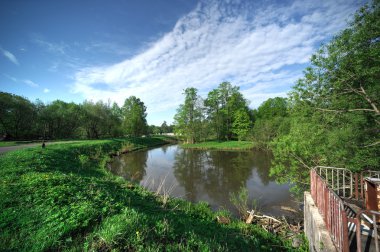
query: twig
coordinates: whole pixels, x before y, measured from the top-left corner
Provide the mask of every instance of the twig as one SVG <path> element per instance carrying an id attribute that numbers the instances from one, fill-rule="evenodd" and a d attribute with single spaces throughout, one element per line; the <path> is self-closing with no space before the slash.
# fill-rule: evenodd
<path id="1" fill-rule="evenodd" d="M 275 221 L 279 223 L 283 223 L 282 222 L 270 216 L 265 215 L 259 216 L 261 215 L 253 215 L 253 217 L 261 218 L 265 218 Z"/>

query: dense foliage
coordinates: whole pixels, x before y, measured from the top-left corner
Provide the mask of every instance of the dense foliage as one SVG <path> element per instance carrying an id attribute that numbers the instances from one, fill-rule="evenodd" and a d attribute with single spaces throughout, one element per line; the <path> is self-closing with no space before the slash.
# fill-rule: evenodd
<path id="1" fill-rule="evenodd" d="M 121 108 L 115 103 L 99 101 L 95 103 L 91 101 L 85 101 L 81 104 L 69 103 L 59 100 L 46 104 L 38 100 L 34 103 L 23 97 L 3 92 L 0 92 L 0 139 L 12 140 L 45 139 L 95 139 L 124 136 L 140 136 L 146 134 L 160 134 L 173 132 L 173 127 L 164 122 L 161 126 L 148 126 L 146 119 L 146 108 L 144 104 L 140 99 L 133 96 L 126 99 L 124 104 Z"/>
<path id="2" fill-rule="evenodd" d="M 311 57 L 311 66 L 306 69 L 303 78 L 299 80 L 290 93 L 288 100 L 278 98 L 267 100 L 256 112 L 257 116 L 253 133 L 254 138 L 257 142 L 270 147 L 274 151 L 275 163 L 271 173 L 282 181 L 307 182 L 309 168 L 319 165 L 343 167 L 355 170 L 369 169 L 376 170 L 380 169 L 380 57 L 380 1 L 376 1 L 359 9 L 350 25 L 330 41 Z"/>
<path id="3" fill-rule="evenodd" d="M 241 140 L 246 139 L 252 127 L 252 114 L 248 106 L 248 102 L 239 91 L 239 87 L 233 86 L 228 82 L 223 82 L 215 89 L 209 92 L 207 97 L 204 101 L 197 93 L 197 89 L 193 88 L 189 88 L 185 89 L 185 102 L 177 109 L 177 113 L 174 118 L 175 129 L 176 133 L 185 137 L 188 143 L 193 143 L 212 138 L 219 140 L 230 140 L 234 138 Z"/>
<path id="4" fill-rule="evenodd" d="M 155 251 L 159 250 L 170 251 L 291 251 L 289 241 L 273 235 L 254 225 L 248 225 L 240 221 L 233 221 L 228 225 L 218 224 L 215 219 L 217 215 L 228 215 L 226 212 L 213 213 L 206 203 L 193 204 L 179 199 L 165 199 L 147 191 L 139 186 L 114 176 L 107 171 L 104 166 L 110 152 L 115 152 L 121 149 L 129 151 L 165 143 L 164 138 L 133 138 L 129 139 L 86 141 L 71 143 L 50 145 L 45 148 L 33 148 L 7 153 L 0 156 L 0 251 Z"/>
<path id="5" fill-rule="evenodd" d="M 147 125 L 146 116 L 147 116 L 146 112 L 146 108 L 143 102 L 138 98 L 134 96 L 132 96 L 125 100 L 124 106 L 121 108 L 124 120 L 123 123 L 123 127 L 128 135 L 135 136 L 140 136 L 146 133 L 147 131 Z"/>

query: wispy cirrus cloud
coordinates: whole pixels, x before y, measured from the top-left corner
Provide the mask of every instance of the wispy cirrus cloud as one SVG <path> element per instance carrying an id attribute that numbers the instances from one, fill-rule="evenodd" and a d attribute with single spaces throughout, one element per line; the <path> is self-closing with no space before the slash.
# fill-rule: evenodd
<path id="1" fill-rule="evenodd" d="M 42 36 L 38 35 L 34 35 L 32 41 L 32 42 L 41 47 L 47 51 L 53 53 L 61 55 L 65 55 L 66 53 L 66 51 L 69 47 L 69 45 L 61 41 L 59 42 L 52 42 L 45 39 Z"/>
<path id="2" fill-rule="evenodd" d="M 191 86 L 198 88 L 201 94 L 205 94 L 224 80 L 240 86 L 244 95 L 252 101 L 252 106 L 257 106 L 268 97 L 283 96 L 301 75 L 302 69 L 321 42 L 328 39 L 346 25 L 346 21 L 358 6 L 357 1 L 351 0 L 325 1 L 299 0 L 291 3 L 266 6 L 252 5 L 251 1 L 226 4 L 219 1 L 206 1 L 199 3 L 195 9 L 178 20 L 173 30 L 154 42 L 144 51 L 117 64 L 79 69 L 74 76 L 75 82 L 71 88 L 74 92 L 83 94 L 87 99 L 113 99 L 121 104 L 126 97 L 133 95 L 140 97 L 148 107 L 148 113 L 173 111 L 184 98 L 180 95 L 184 89 Z"/>
<path id="3" fill-rule="evenodd" d="M 14 82 L 17 82 L 18 81 L 17 78 L 14 77 L 7 74 L 3 74 L 3 76 L 4 76 L 8 79 Z"/>
<path id="4" fill-rule="evenodd" d="M 11 53 L 12 52 L 6 50 L 1 47 L 0 46 L 0 50 L 1 54 L 14 64 L 17 65 L 19 65 L 19 62 L 15 55 Z"/>
<path id="5" fill-rule="evenodd" d="M 38 84 L 28 79 L 22 81 L 29 86 L 34 88 L 38 88 L 40 86 Z"/>

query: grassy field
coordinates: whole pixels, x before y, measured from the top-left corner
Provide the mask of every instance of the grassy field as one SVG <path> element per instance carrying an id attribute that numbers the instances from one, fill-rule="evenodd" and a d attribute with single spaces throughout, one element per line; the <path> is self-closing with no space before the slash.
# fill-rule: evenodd
<path id="1" fill-rule="evenodd" d="M 254 147 L 254 143 L 249 141 L 225 141 L 221 142 L 217 141 L 207 141 L 205 142 L 198 143 L 192 144 L 182 144 L 181 146 L 184 148 L 206 149 L 223 150 L 246 150 L 251 149 Z"/>
<path id="2" fill-rule="evenodd" d="M 0 251 L 45 251 L 49 250 L 70 251 L 155 251 L 159 250 L 176 251 L 285 251 L 290 250 L 289 242 L 273 235 L 254 225 L 249 225 L 237 220 L 228 225 L 219 224 L 215 221 L 216 215 L 229 215 L 225 212 L 213 213 L 206 203 L 193 204 L 179 199 L 166 199 L 109 173 L 105 167 L 109 154 L 118 151 L 130 151 L 165 144 L 165 138 L 161 137 L 146 138 L 103 140 L 51 145 L 44 148 L 30 148 L 7 153 L 0 157 Z"/>

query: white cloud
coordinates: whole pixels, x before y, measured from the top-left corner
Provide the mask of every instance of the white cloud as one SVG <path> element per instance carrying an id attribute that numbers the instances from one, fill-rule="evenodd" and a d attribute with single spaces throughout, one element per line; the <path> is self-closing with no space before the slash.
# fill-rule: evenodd
<path id="1" fill-rule="evenodd" d="M 10 52 L 0 47 L 0 51 L 3 55 L 5 57 L 9 60 L 16 65 L 19 65 L 19 63 L 16 57 Z"/>
<path id="2" fill-rule="evenodd" d="M 42 91 L 45 93 L 49 93 L 50 91 L 50 89 L 46 88 Z"/>
<path id="3" fill-rule="evenodd" d="M 76 73 L 72 90 L 77 93 L 81 93 L 88 99 L 96 100 L 109 98 L 121 104 L 126 97 L 133 95 L 141 98 L 147 106 L 148 114 L 173 110 L 184 100 L 181 94 L 184 88 L 192 86 L 199 89 L 200 93 L 205 94 L 224 80 L 240 86 L 243 93 L 251 101 L 251 106 L 257 106 L 267 98 L 284 95 L 301 75 L 303 64 L 308 63 L 310 56 L 322 42 L 344 27 L 349 16 L 358 6 L 355 0 L 326 1 L 300 0 L 288 5 L 274 5 L 267 7 L 252 6 L 248 3 L 240 4 L 222 4 L 218 1 L 200 3 L 194 10 L 180 19 L 172 30 L 153 43 L 143 52 L 116 64 L 99 67 L 82 68 Z M 105 90 L 99 86 L 108 86 Z"/>
<path id="4" fill-rule="evenodd" d="M 57 43 L 48 41 L 41 36 L 34 33 L 32 41 L 33 42 L 46 50 L 46 51 L 58 54 L 59 55 L 65 55 L 66 53 L 66 51 L 69 47 L 70 46 L 63 42 L 62 41 Z"/>
<path id="5" fill-rule="evenodd" d="M 27 80 L 23 80 L 24 83 L 31 87 L 36 88 L 40 86 L 34 82 L 30 80 L 26 79 Z"/>
<path id="6" fill-rule="evenodd" d="M 18 82 L 17 78 L 14 77 L 7 74 L 3 74 L 3 76 L 4 76 L 10 80 L 12 80 L 14 82 Z"/>

